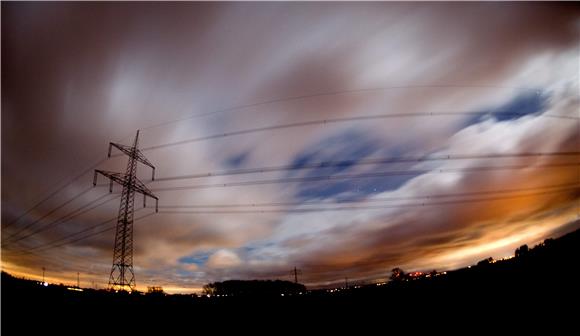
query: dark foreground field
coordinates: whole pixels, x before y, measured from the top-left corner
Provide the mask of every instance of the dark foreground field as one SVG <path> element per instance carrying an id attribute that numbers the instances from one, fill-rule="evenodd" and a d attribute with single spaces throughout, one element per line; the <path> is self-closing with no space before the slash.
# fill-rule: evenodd
<path id="1" fill-rule="evenodd" d="M 458 320 L 485 325 L 493 321 L 516 322 L 528 327 L 538 323 L 548 324 L 548 320 L 560 325 L 576 322 L 580 315 L 580 231 L 576 231 L 557 239 L 551 240 L 512 259 L 479 265 L 450 272 L 444 275 L 414 280 L 393 281 L 383 286 L 369 285 L 330 293 L 324 290 L 310 291 L 301 295 L 249 295 L 241 297 L 197 297 L 182 295 L 124 295 L 92 290 L 72 291 L 60 286 L 41 287 L 37 282 L 18 279 L 2 273 L 2 332 L 7 334 L 29 334 L 35 331 L 45 331 L 51 334 L 74 333 L 71 326 L 79 324 L 84 326 L 80 335 L 92 330 L 106 331 L 109 327 L 112 334 L 119 334 L 114 326 L 122 325 L 129 331 L 143 330 L 155 326 L 168 330 L 178 326 L 194 329 L 210 327 L 217 331 L 239 327 L 260 329 L 270 322 L 283 323 L 275 334 L 285 334 L 283 325 L 305 325 L 313 322 L 334 327 L 359 321 L 376 324 L 385 323 L 397 325 L 398 321 L 413 321 L 422 327 L 442 328 Z"/>

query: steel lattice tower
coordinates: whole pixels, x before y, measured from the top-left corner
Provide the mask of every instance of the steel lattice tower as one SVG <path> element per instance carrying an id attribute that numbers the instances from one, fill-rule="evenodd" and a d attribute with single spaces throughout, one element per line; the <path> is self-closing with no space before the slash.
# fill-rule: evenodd
<path id="1" fill-rule="evenodd" d="M 108 158 L 111 154 L 112 147 L 116 148 L 129 157 L 125 174 L 100 170 L 95 170 L 93 184 L 95 186 L 97 182 L 97 175 L 100 174 L 110 179 L 109 190 L 112 193 L 113 181 L 123 186 L 123 187 L 116 228 L 113 262 L 109 280 L 109 289 L 116 290 L 133 291 L 136 285 L 135 277 L 133 269 L 133 227 L 134 205 L 135 194 L 140 193 L 144 196 L 143 203 L 145 208 L 146 204 L 146 196 L 150 197 L 156 200 L 156 213 L 158 210 L 158 199 L 136 176 L 138 161 L 152 168 L 152 180 L 154 180 L 155 172 L 155 168 L 145 157 L 138 148 L 139 132 L 138 130 L 132 147 L 120 144 L 112 143 L 109 144 Z"/>

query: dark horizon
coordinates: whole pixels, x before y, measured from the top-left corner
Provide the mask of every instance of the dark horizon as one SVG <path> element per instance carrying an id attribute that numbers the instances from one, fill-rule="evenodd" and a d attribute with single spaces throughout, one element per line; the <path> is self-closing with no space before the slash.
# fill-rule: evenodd
<path id="1" fill-rule="evenodd" d="M 421 271 L 407 272 L 397 267 L 389 272 L 388 280 L 382 281 L 348 281 L 347 277 L 341 286 L 307 287 L 300 283 L 282 279 L 229 279 L 205 284 L 201 292 L 184 293 L 174 294 L 178 296 L 189 295 L 205 297 L 208 292 L 208 288 L 219 286 L 224 286 L 222 290 L 237 290 L 253 286 L 259 295 L 268 296 L 277 296 L 281 294 L 298 295 L 305 295 L 309 293 L 337 293 L 341 291 L 364 288 L 371 289 L 377 286 L 391 285 L 402 286 L 402 279 L 427 281 L 432 277 L 463 272 L 470 270 L 476 272 L 480 269 L 484 269 L 495 263 L 507 265 L 501 270 L 495 270 L 494 279 L 501 281 L 502 277 L 506 275 L 506 270 L 514 269 L 513 263 L 529 259 L 530 255 L 545 253 L 545 248 L 563 247 L 567 242 L 569 255 L 555 254 L 562 259 L 571 258 L 576 254 L 580 254 L 580 250 L 570 249 L 574 243 L 580 241 L 580 228 L 560 236 L 555 236 L 547 238 L 542 242 L 534 246 L 523 245 L 518 247 L 511 256 L 497 260 L 491 257 L 483 259 L 471 265 L 456 269 L 440 271 L 430 268 Z M 111 293 L 111 289 L 104 288 L 82 287 L 77 284 L 51 283 L 45 283 L 33 279 L 19 278 L 28 281 L 33 281 L 35 286 L 63 287 L 69 290 L 81 289 L 86 290 L 94 290 Z M 148 286 L 146 292 L 135 291 L 135 293 L 154 295 L 172 295 L 163 290 L 163 286 Z M 246 293 L 239 293 L 231 296 L 249 297 L 256 295 L 251 290 Z M 395 276 L 395 269 L 402 271 L 402 275 Z M 562 260 L 552 260 L 547 261 L 562 264 Z M 4 271 L 10 278 L 14 276 Z M 278 287 L 271 285 L 280 282 Z M 261 292 L 263 286 L 265 291 Z M 210 296 L 215 297 L 216 293 Z M 574 267 L 573 272 L 577 272 Z M 225 297 L 229 296 L 221 294 Z"/>

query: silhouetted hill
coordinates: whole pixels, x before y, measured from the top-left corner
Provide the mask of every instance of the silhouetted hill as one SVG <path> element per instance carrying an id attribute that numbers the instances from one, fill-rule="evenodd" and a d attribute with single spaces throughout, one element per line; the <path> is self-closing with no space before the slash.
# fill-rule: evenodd
<path id="1" fill-rule="evenodd" d="M 279 296 L 287 294 L 297 294 L 306 292 L 306 288 L 304 285 L 282 280 L 253 280 L 249 281 L 235 280 L 228 280 L 228 281 L 212 283 L 204 286 L 204 293 L 215 296 L 233 296 L 238 297 L 261 296 Z"/>
<path id="2" fill-rule="evenodd" d="M 124 294 L 86 289 L 81 292 L 62 286 L 42 286 L 36 281 L 18 279 L 2 272 L 2 330 L 21 324 L 23 317 L 27 322 L 31 315 L 34 321 L 42 321 L 43 325 L 56 325 L 73 320 L 100 319 L 113 312 L 122 312 L 126 318 L 144 321 L 167 319 L 177 322 L 186 321 L 194 317 L 199 321 L 222 320 L 226 318 L 261 317 L 273 315 L 282 320 L 299 316 L 348 315 L 350 319 L 354 316 L 381 316 L 385 317 L 406 316 L 410 314 L 443 318 L 449 314 L 477 319 L 483 318 L 480 314 L 489 314 L 493 316 L 509 316 L 522 313 L 529 317 L 544 314 L 557 314 L 563 319 L 576 311 L 580 296 L 579 282 L 580 268 L 580 229 L 557 239 L 549 239 L 534 248 L 520 247 L 515 258 L 499 261 L 486 259 L 474 266 L 427 277 L 414 275 L 379 286 L 374 284 L 334 290 L 306 290 L 302 285 L 284 281 L 244 281 L 234 280 L 209 284 L 205 287 L 211 295 L 146 295 L 142 293 Z"/>

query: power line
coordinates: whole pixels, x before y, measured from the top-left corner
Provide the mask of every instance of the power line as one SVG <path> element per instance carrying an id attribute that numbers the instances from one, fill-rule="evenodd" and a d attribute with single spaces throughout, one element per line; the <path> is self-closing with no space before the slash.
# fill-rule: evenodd
<path id="1" fill-rule="evenodd" d="M 55 208 L 43 216 L 26 225 L 16 232 L 6 238 L 6 239 L 10 239 L 15 236 L 27 229 L 35 224 L 53 213 L 58 210 L 64 207 L 80 197 L 92 189 L 92 188 L 88 187 L 90 188 L 85 189 L 71 198 Z"/>
<path id="2" fill-rule="evenodd" d="M 67 244 L 77 242 L 90 237 L 112 230 L 114 226 L 109 227 L 108 229 L 89 234 L 85 236 L 77 237 L 84 233 L 92 230 L 98 227 L 101 227 L 114 221 L 118 217 L 115 217 L 102 222 L 101 222 L 83 230 L 70 234 L 66 236 L 50 242 L 29 248 L 25 248 L 20 251 L 20 255 L 25 254 L 31 253 L 36 250 L 39 251 L 43 251 L 48 250 L 54 248 L 63 246 Z M 135 219 L 138 220 L 146 217 L 154 213 L 149 214 Z M 78 238 L 73 240 L 69 240 L 70 238 L 74 238 L 76 237 Z M 135 211 L 136 213 L 142 209 L 139 209 Z"/>
<path id="3" fill-rule="evenodd" d="M 534 158 L 560 156 L 573 156 L 580 155 L 580 152 L 571 152 L 547 152 L 525 153 L 493 154 L 469 155 L 442 155 L 438 156 L 426 155 L 410 157 L 397 157 L 373 158 L 356 160 L 326 161 L 302 164 L 298 165 L 294 164 L 288 165 L 259 167 L 255 168 L 244 168 L 213 172 L 201 173 L 177 176 L 172 176 L 157 178 L 154 182 L 160 182 L 176 180 L 202 178 L 218 176 L 243 175 L 247 174 L 297 170 L 312 169 L 319 169 L 343 167 L 348 167 L 364 165 L 402 163 L 434 161 L 455 160 L 513 158 L 530 157 Z"/>
<path id="4" fill-rule="evenodd" d="M 88 232 L 98 227 L 100 227 L 110 223 L 114 221 L 117 217 L 116 216 L 107 220 L 91 226 L 82 230 L 58 239 L 47 243 L 27 248 L 25 249 L 28 251 L 32 251 L 40 249 L 41 251 L 45 247 L 53 245 L 53 244 L 65 241 L 71 238 L 86 232 Z"/>
<path id="5" fill-rule="evenodd" d="M 72 243 L 80 241 L 103 233 L 111 230 L 115 227 L 111 227 L 106 229 L 105 229 L 98 232 L 87 235 L 83 237 L 81 237 L 72 241 L 53 246 L 49 248 L 45 249 L 46 250 L 53 248 L 62 246 L 68 243 Z M 146 217 L 150 216 L 154 214 L 154 212 L 148 214 L 135 219 L 135 221 L 137 221 Z M 42 256 L 32 252 L 28 252 L 35 255 L 41 258 L 43 258 L 46 256 Z M 318 273 L 324 273 L 322 272 L 315 272 Z M 477 200 L 480 201 L 485 201 L 483 200 Z M 532 196 L 530 195 L 525 195 L 528 196 Z"/>
<path id="6" fill-rule="evenodd" d="M 523 195 L 513 195 L 498 197 L 492 197 L 472 199 L 462 200 L 454 200 L 434 202 L 413 203 L 389 205 L 367 206 L 357 206 L 355 207 L 349 206 L 314 208 L 296 209 L 285 209 L 247 210 L 200 210 L 190 211 L 186 210 L 182 211 L 160 211 L 161 214 L 242 214 L 265 213 L 307 213 L 314 212 L 337 211 L 368 210 L 379 210 L 389 208 L 412 207 L 437 206 L 444 205 L 492 201 L 519 198 L 541 195 L 560 193 L 564 190 L 555 190 L 553 191 L 549 191 L 534 193 L 530 193 Z"/>
<path id="7" fill-rule="evenodd" d="M 432 84 L 430 85 L 401 85 L 385 87 L 356 89 L 341 90 L 321 92 L 317 93 L 284 97 L 267 100 L 259 102 L 239 105 L 219 110 L 194 115 L 148 126 L 142 129 L 151 129 L 166 125 L 180 122 L 195 118 L 253 107 L 283 102 L 313 98 L 317 97 L 330 96 L 354 93 L 408 89 L 444 88 L 497 89 L 506 89 L 522 91 L 531 91 L 538 90 L 534 88 L 493 85 L 482 85 Z M 106 161 L 106 158 L 100 160 L 79 174 L 38 202 L 15 219 L 8 223 L 3 225 L 3 228 L 7 228 L 14 224 L 33 210 L 57 194 L 73 182 L 101 164 Z M 61 184 L 63 179 L 55 184 L 55 186 Z M 566 116 L 552 116 L 567 118 Z"/>
<path id="8" fill-rule="evenodd" d="M 526 191 L 563 190 L 570 190 L 580 188 L 580 184 L 561 184 L 557 185 L 531 188 L 508 189 L 498 190 L 480 191 L 448 194 L 435 194 L 423 196 L 390 197 L 357 199 L 351 200 L 342 200 L 330 202 L 324 201 L 281 202 L 255 203 L 227 204 L 211 204 L 203 205 L 199 204 L 191 205 L 162 205 L 158 207 L 161 209 L 203 208 L 218 208 L 269 207 L 292 206 L 317 205 L 328 205 L 365 203 L 388 202 L 410 200 L 427 200 L 441 198 L 447 198 L 466 197 L 484 195 L 513 193 Z"/>
<path id="9" fill-rule="evenodd" d="M 110 194 L 104 194 L 98 198 L 65 215 L 34 231 L 11 241 L 5 242 L 5 244 L 11 244 L 22 240 L 39 233 L 47 230 L 56 226 L 57 225 L 65 223 L 78 216 L 88 212 L 119 197 L 119 195 L 98 204 L 87 209 L 91 205 L 109 195 Z"/>
<path id="10" fill-rule="evenodd" d="M 442 112 L 440 113 L 432 113 L 390 114 L 352 117 L 348 118 L 344 118 L 328 119 L 304 122 L 278 125 L 271 126 L 217 134 L 207 136 L 147 147 L 142 149 L 143 151 L 152 150 L 174 146 L 188 143 L 221 138 L 272 130 L 299 127 L 320 124 L 344 122 L 363 120 L 367 120 L 389 118 L 407 117 L 414 116 L 438 116 L 461 115 L 485 115 L 490 113 L 484 112 Z M 41 204 L 53 197 L 74 181 L 82 176 L 105 161 L 107 159 L 103 159 L 84 171 L 46 197 L 13 221 L 3 226 L 4 229 L 14 224 Z M 543 114 L 540 116 L 567 119 L 579 119 L 575 117 L 561 116 Z M 517 116 L 524 115 L 520 113 L 504 112 L 494 112 L 495 115 L 499 114 Z"/>
<path id="11" fill-rule="evenodd" d="M 68 213 L 56 220 L 32 232 L 25 236 L 19 238 L 15 240 L 7 242 L 9 244 L 17 242 L 34 235 L 47 230 L 57 225 L 62 224 L 78 216 L 88 212 L 109 202 L 119 198 L 121 196 L 120 193 L 113 193 L 118 195 L 116 196 L 89 208 L 85 210 L 82 210 L 89 206 L 111 194 L 105 194 L 94 200 L 84 205 L 79 208 Z"/>
<path id="12" fill-rule="evenodd" d="M 537 91 L 537 89 L 531 88 L 494 85 L 454 85 L 435 84 L 431 85 L 403 85 L 384 87 L 341 90 L 321 92 L 317 93 L 291 96 L 276 98 L 268 100 L 234 106 L 223 109 L 193 115 L 183 118 L 176 119 L 152 125 L 142 128 L 144 130 L 151 129 L 196 118 L 204 117 L 216 114 L 228 112 L 277 103 L 287 102 L 312 98 L 328 96 L 333 96 L 345 94 L 356 93 L 374 92 L 405 89 L 417 89 L 440 88 L 459 88 L 482 89 L 506 89 L 522 91 Z"/>
<path id="13" fill-rule="evenodd" d="M 31 252 L 30 254 L 38 258 L 39 259 L 43 260 L 43 264 L 45 264 L 47 262 L 55 266 L 54 268 L 52 266 L 51 269 L 57 268 L 58 266 L 62 265 L 62 259 L 59 263 L 57 260 L 56 262 L 54 258 L 49 258 L 46 256 L 41 255 L 34 253 Z M 10 250 L 7 250 L 3 251 L 3 254 L 10 254 L 11 251 Z M 6 259 L 6 256 L 4 256 L 4 259 Z"/>
<path id="14" fill-rule="evenodd" d="M 207 137 L 195 139 L 185 140 L 185 142 L 191 142 L 206 139 L 228 136 L 244 134 L 255 132 L 284 128 L 297 127 L 320 123 L 341 122 L 382 118 L 418 116 L 449 115 L 485 115 L 490 113 L 484 112 L 445 112 L 441 113 L 425 113 L 403 114 L 377 115 L 330 119 L 282 125 L 276 125 L 268 127 L 240 131 L 229 133 L 225 133 Z M 67 186 L 66 185 L 59 188 L 19 217 L 14 221 L 3 227 L 8 227 L 16 222 L 35 208 L 58 193 Z M 170 146 L 184 143 L 184 140 L 176 143 L 166 144 L 146 148 L 143 150 L 148 150 Z M 94 165 L 71 180 L 71 182 L 83 176 L 88 171 L 103 162 L 105 160 L 101 160 Z M 226 174 L 236 174 L 251 173 L 247 170 L 243 171 L 231 172 L 222 172 L 213 175 Z M 542 116 L 569 119 L 579 119 L 573 117 L 542 114 Z M 7 238 L 11 238 L 34 224 L 39 220 L 37 220 Z M 288 169 L 291 167 L 267 167 L 260 170 L 274 169 L 281 170 Z M 521 116 L 521 113 L 497 112 L 493 114 L 501 114 Z M 347 161 L 335 163 L 337 166 L 351 164 Z M 44 218 L 60 208 L 58 207 L 41 218 Z M 289 99 L 300 99 L 305 97 L 292 97 Z M 324 93 L 319 95 L 337 94 L 336 93 Z M 180 178 L 182 177 L 170 178 L 166 180 Z M 186 176 L 192 178 L 200 176 Z M 183 187 L 189 189 L 194 187 Z M 275 101 L 269 101 L 268 103 L 272 103 Z M 372 161 L 366 164 L 372 164 Z M 227 185 L 235 185 L 231 183 Z"/>
<path id="15" fill-rule="evenodd" d="M 64 257 L 60 255 L 37 254 L 31 249 L 28 251 L 23 247 L 16 249 L 12 247 L 8 247 L 7 249 L 3 250 L 3 253 L 8 253 L 15 257 L 21 256 L 29 254 L 35 256 L 39 258 L 48 259 L 52 259 L 62 262 Z M 79 256 L 75 255 L 65 254 L 64 256 L 70 260 L 73 260 L 73 262 L 79 261 L 86 262 L 86 256 Z"/>
<path id="16" fill-rule="evenodd" d="M 384 206 L 372 207 L 374 209 L 379 209 L 397 207 L 408 207 L 425 206 L 446 205 L 464 203 L 482 202 L 525 197 L 557 193 L 562 191 L 547 191 L 549 192 L 531 193 L 523 195 L 515 195 L 500 197 L 493 197 L 474 199 L 446 201 L 441 202 L 419 203 L 404 204 L 389 206 Z M 305 209 L 283 210 L 270 210 L 238 211 L 202 211 L 160 211 L 160 213 L 173 214 L 187 214 L 210 213 L 222 214 L 225 213 L 234 213 L 238 214 L 243 213 L 287 212 L 317 212 L 324 211 L 349 210 L 370 209 L 371 207 L 340 207 L 336 208 Z M 51 245 L 45 246 L 39 251 L 43 251 L 80 241 L 113 230 L 116 226 L 112 226 L 102 230 L 68 241 L 61 242 L 63 240 L 69 237 L 62 238 L 57 241 L 50 243 Z M 108 220 L 85 230 L 70 235 L 70 237 L 74 236 L 99 226 L 105 225 L 113 220 Z M 153 212 L 137 218 L 135 221 L 148 217 L 154 214 Z M 25 251 L 21 254 L 30 253 L 36 254 L 31 251 Z M 54 242 L 59 242 L 61 243 L 55 245 Z"/>
<path id="17" fill-rule="evenodd" d="M 17 222 L 22 218 L 28 214 L 33 210 L 57 194 L 75 181 L 91 171 L 103 163 L 108 159 L 104 158 L 96 162 L 91 166 L 87 168 L 77 175 L 71 179 L 65 184 L 53 191 L 49 195 L 42 199 L 19 216 L 15 219 L 8 223 L 2 225 L 2 229 L 8 228 Z M 59 185 L 67 179 L 65 177 L 48 189 L 52 189 L 55 186 Z M 122 138 L 124 139 L 128 137 Z"/>
<path id="18" fill-rule="evenodd" d="M 46 251 L 46 250 L 54 248 L 63 246 L 69 244 L 81 241 L 94 236 L 110 231 L 116 228 L 115 226 L 111 226 L 107 228 L 94 233 L 88 234 L 69 241 L 58 243 L 60 244 L 53 245 L 49 247 L 43 248 L 42 251 Z M 155 212 L 151 212 L 153 213 L 150 213 L 134 219 L 135 222 L 155 214 Z M 107 223 L 111 221 L 109 221 L 105 222 L 102 224 Z"/>
<path id="19" fill-rule="evenodd" d="M 449 197 L 470 196 L 483 194 L 487 195 L 493 193 L 511 193 L 525 191 L 557 189 L 551 191 L 518 195 L 512 195 L 505 197 L 497 197 L 473 199 L 454 200 L 443 204 L 450 204 L 476 202 L 533 196 L 538 195 L 556 193 L 580 187 L 580 185 L 555 185 L 537 188 L 507 189 L 503 190 L 463 193 L 434 195 L 414 197 L 405 197 L 382 199 L 382 201 L 421 199 L 428 199 L 440 197 Z M 115 217 L 53 241 L 29 248 L 27 249 L 30 251 L 38 250 L 43 251 L 45 247 L 52 248 L 56 244 L 61 243 L 57 247 L 67 244 L 67 240 L 99 227 L 103 226 L 113 221 Z M 373 207 L 373 209 L 404 206 L 423 206 L 438 205 L 434 203 L 413 203 L 409 204 Z M 212 213 L 216 214 L 225 213 L 239 213 L 241 212 L 220 211 L 205 212 L 186 212 L 189 213 Z M 95 233 L 91 233 L 85 237 L 90 237 L 113 229 L 111 228 Z M 334 208 L 310 209 L 317 211 L 331 211 L 338 208 Z M 366 209 L 361 207 L 344 207 L 344 210 L 351 210 Z M 250 212 L 245 210 L 240 213 L 260 213 L 265 211 L 259 210 L 253 210 Z M 171 208 L 189 208 L 198 206 L 189 206 L 171 206 Z M 229 205 L 210 205 L 205 207 L 229 207 Z M 161 211 L 161 213 L 184 213 L 183 211 L 175 212 Z M 270 206 L 270 204 L 255 204 L 255 206 Z M 287 212 L 287 210 L 277 210 L 273 212 Z M 141 219 L 153 214 L 153 213 L 137 218 Z M 238 207 L 242 205 L 230 205 Z M 285 205 L 290 203 L 279 203 Z M 80 238 L 74 242 L 85 238 Z M 169 208 L 163 206 L 160 208 Z M 136 212 L 142 210 L 138 209 Z"/>
<path id="20" fill-rule="evenodd" d="M 53 197 L 68 186 L 74 181 L 80 178 L 105 161 L 107 159 L 102 159 L 94 164 L 90 167 L 71 179 L 68 183 L 63 185 L 55 190 L 47 196 L 38 202 L 19 216 L 17 218 L 3 226 L 2 229 L 8 228 L 9 227 L 17 222 L 22 218 L 27 215 L 33 210 L 48 200 Z M 62 179 L 57 183 L 52 186 L 60 185 L 66 179 Z"/>
<path id="21" fill-rule="evenodd" d="M 193 189 L 211 187 L 220 187 L 261 184 L 328 180 L 355 178 L 365 178 L 369 177 L 416 174 L 430 171 L 396 171 L 392 172 L 388 172 L 353 175 L 328 175 L 322 176 L 293 178 L 270 180 L 238 182 L 222 184 L 195 186 L 188 186 L 164 188 L 152 189 L 157 191 Z M 457 159 L 500 157 L 504 157 L 504 155 L 484 155 L 480 156 L 446 156 L 434 158 L 422 157 L 410 157 L 374 159 L 364 162 L 362 164 L 414 161 L 430 160 Z M 119 197 L 117 196 L 79 213 L 75 214 L 74 213 L 82 210 L 87 206 L 103 198 L 106 194 L 98 199 L 66 215 L 42 228 L 33 232 L 10 243 L 24 239 L 35 234 L 46 230 L 53 226 L 67 221 Z M 511 154 L 506 156 L 527 156 L 531 157 L 546 156 L 575 155 L 579 152 L 561 152 L 559 153 L 527 153 Z M 325 162 L 312 164 L 309 168 L 320 167 L 329 167 L 345 165 L 355 165 L 350 161 L 336 161 L 334 162 Z M 523 168 L 523 166 L 518 166 L 514 167 L 480 167 L 464 168 L 464 170 L 476 168 L 477 170 L 500 169 L 515 169 Z M 294 168 L 291 166 L 281 166 L 277 167 L 268 167 L 271 169 L 289 169 Z M 563 166 L 573 165 L 571 164 L 555 164 L 551 165 L 544 165 L 544 167 Z M 253 172 L 262 171 L 267 168 L 256 168 L 249 171 Z M 248 170 L 239 170 L 232 172 L 235 174 L 248 172 Z M 181 178 L 179 177 L 169 177 L 164 180 Z M 218 176 L 220 172 L 211 174 L 211 176 Z M 204 174 L 198 174 L 197 176 L 208 176 Z M 183 178 L 189 178 L 193 175 L 188 175 Z M 299 205 L 286 203 L 285 205 Z M 17 233 L 6 239 L 16 236 Z M 221 172 L 224 175 L 229 172 Z M 74 214 L 69 218 L 70 214 Z"/>
<path id="22" fill-rule="evenodd" d="M 99 223 L 81 231 L 68 235 L 64 237 L 51 242 L 30 248 L 20 252 L 23 254 L 32 253 L 32 251 L 44 251 L 63 246 L 69 244 L 81 241 L 89 238 L 112 230 L 117 227 L 114 225 L 101 230 L 77 237 L 81 234 L 87 232 L 115 221 L 118 217 L 115 217 Z M 155 214 L 155 212 L 150 213 L 134 219 L 135 222 Z M 140 211 L 142 209 L 139 209 L 134 212 Z M 72 240 L 68 240 L 71 238 L 76 238 Z"/>
<path id="23" fill-rule="evenodd" d="M 60 268 L 62 271 L 63 267 L 62 267 L 64 260 L 68 263 L 80 263 L 83 265 L 94 265 L 99 262 L 97 258 L 85 256 L 81 257 L 78 257 L 74 255 L 66 254 L 61 254 L 56 256 L 48 254 L 37 254 L 32 251 L 28 253 L 22 253 L 12 254 L 12 256 L 17 257 L 22 256 L 26 254 L 30 255 L 44 262 L 49 262 L 56 267 Z M 2 253 L 12 252 L 9 250 Z M 72 269 L 74 267 L 70 266 L 68 267 Z M 91 275 L 95 273 L 90 272 Z"/>
<path id="24" fill-rule="evenodd" d="M 190 143 L 222 138 L 275 130 L 286 129 L 325 124 L 384 119 L 395 118 L 420 117 L 462 116 L 466 115 L 476 116 L 480 115 L 483 116 L 493 114 L 493 115 L 514 116 L 525 116 L 526 114 L 511 112 L 497 111 L 492 113 L 486 112 L 433 112 L 411 113 L 385 114 L 366 115 L 353 117 L 332 118 L 328 119 L 317 120 L 275 125 L 247 129 L 243 130 L 221 133 L 200 137 L 183 140 L 157 145 L 142 148 L 142 151 L 148 151 L 171 147 Z M 577 117 L 545 114 L 538 115 L 538 116 L 550 118 L 563 119 L 570 119 L 577 120 Z"/>
<path id="25" fill-rule="evenodd" d="M 235 182 L 223 183 L 205 184 L 188 186 L 166 187 L 154 188 L 150 190 L 155 191 L 173 191 L 199 189 L 212 188 L 246 186 L 287 183 L 306 182 L 329 181 L 347 179 L 372 178 L 377 177 L 415 175 L 420 175 L 428 173 L 453 173 L 462 172 L 473 173 L 485 171 L 525 169 L 532 167 L 529 165 L 513 165 L 511 166 L 488 166 L 460 168 L 452 168 L 428 170 L 404 170 L 355 174 L 331 175 L 327 175 L 303 177 L 295 177 Z M 576 167 L 580 163 L 561 163 L 559 164 L 548 164 L 532 166 L 535 168 L 553 168 Z"/>

